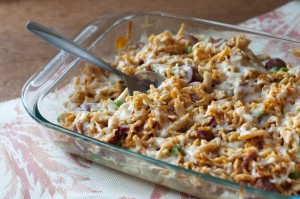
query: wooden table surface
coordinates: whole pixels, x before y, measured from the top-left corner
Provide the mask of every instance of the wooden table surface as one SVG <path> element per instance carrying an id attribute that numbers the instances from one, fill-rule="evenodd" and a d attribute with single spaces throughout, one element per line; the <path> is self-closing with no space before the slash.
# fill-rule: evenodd
<path id="1" fill-rule="evenodd" d="M 77 33 L 87 24 L 96 18 L 100 16 L 114 12 L 131 11 L 151 11 L 155 10 L 169 12 L 175 14 L 201 18 L 228 23 L 235 24 L 264 13 L 274 9 L 288 2 L 287 0 L 237 0 L 233 1 L 215 0 L 127 0 L 56 0 L 0 0 L 0 68 L 0 101 L 8 100 L 19 97 L 24 84 L 35 72 L 52 58 L 58 51 L 31 34 L 25 27 L 28 20 L 33 20 L 50 27 L 64 34 L 69 37 L 73 37 Z"/>

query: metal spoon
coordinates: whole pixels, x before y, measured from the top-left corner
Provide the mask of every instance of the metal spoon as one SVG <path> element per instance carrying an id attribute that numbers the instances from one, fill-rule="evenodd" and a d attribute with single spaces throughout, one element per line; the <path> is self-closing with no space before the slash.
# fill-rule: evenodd
<path id="1" fill-rule="evenodd" d="M 132 95 L 134 91 L 147 92 L 151 84 L 157 87 L 165 80 L 165 77 L 154 72 L 149 71 L 138 73 L 134 75 L 129 75 L 125 74 L 113 67 L 107 63 L 102 59 L 94 55 L 93 54 L 74 42 L 68 39 L 64 36 L 42 25 L 32 21 L 29 21 L 27 25 L 27 29 L 47 42 L 58 48 L 63 50 L 76 57 L 78 57 L 92 64 L 101 68 L 109 71 L 121 77 L 125 82 L 127 86 L 130 95 Z"/>

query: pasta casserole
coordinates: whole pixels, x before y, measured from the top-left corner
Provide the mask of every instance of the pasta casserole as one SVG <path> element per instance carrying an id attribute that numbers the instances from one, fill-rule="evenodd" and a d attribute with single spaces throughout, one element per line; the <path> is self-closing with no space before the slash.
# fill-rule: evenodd
<path id="1" fill-rule="evenodd" d="M 61 125 L 82 134 L 188 169 L 265 190 L 288 195 L 296 195 L 300 193 L 300 158 L 299 145 L 300 123 L 300 73 L 291 73 L 292 67 L 281 58 L 277 57 L 271 57 L 267 54 L 257 55 L 249 48 L 251 41 L 244 35 L 234 35 L 230 38 L 214 38 L 207 35 L 195 35 L 185 34 L 183 24 L 176 35 L 167 30 L 159 34 L 150 36 L 146 42 L 138 42 L 132 45 L 125 45 L 127 39 L 122 37 L 115 42 L 119 51 L 112 65 L 122 72 L 131 75 L 144 71 L 153 71 L 168 77 L 158 88 L 151 86 L 147 93 L 134 92 L 133 96 L 129 95 L 123 81 L 113 74 L 88 64 L 82 70 L 82 75 L 74 78 L 73 83 L 74 89 L 65 105 L 65 110 L 59 117 Z"/>

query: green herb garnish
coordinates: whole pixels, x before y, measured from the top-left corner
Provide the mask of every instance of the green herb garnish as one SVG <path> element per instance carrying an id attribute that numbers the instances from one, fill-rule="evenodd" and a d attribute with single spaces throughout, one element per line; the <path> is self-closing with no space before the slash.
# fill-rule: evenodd
<path id="1" fill-rule="evenodd" d="M 300 178 L 300 173 L 298 172 L 294 172 L 289 174 L 289 178 L 293 179 L 297 179 Z"/>
<path id="2" fill-rule="evenodd" d="M 121 140 L 120 140 L 116 143 L 116 147 L 117 146 L 121 147 Z"/>
<path id="3" fill-rule="evenodd" d="M 279 71 L 288 72 L 288 69 L 285 67 L 281 67 L 279 70 Z"/>
<path id="4" fill-rule="evenodd" d="M 262 113 L 261 109 L 257 108 L 258 109 L 251 110 L 251 114 L 256 118 L 257 118 L 258 122 L 262 122 L 261 121 L 263 115 L 263 111 Z"/>
<path id="5" fill-rule="evenodd" d="M 189 46 L 187 50 L 188 53 L 192 53 L 193 47 L 194 46 Z"/>
<path id="6" fill-rule="evenodd" d="M 183 128 L 182 128 L 178 130 L 179 131 L 177 132 L 184 133 L 189 129 Z"/>
<path id="7" fill-rule="evenodd" d="M 259 118 L 263 116 L 261 115 L 263 115 L 261 110 L 257 110 L 255 113 L 256 117 Z"/>
<path id="8" fill-rule="evenodd" d="M 209 37 L 207 41 L 209 43 L 214 43 L 215 41 L 216 40 L 212 37 Z"/>
<path id="9" fill-rule="evenodd" d="M 274 73 L 276 73 L 281 69 L 279 67 L 275 66 L 271 68 L 270 71 Z"/>
<path id="10" fill-rule="evenodd" d="M 57 119 L 57 122 L 60 123 L 61 123 L 61 116 L 59 115 Z"/>
<path id="11" fill-rule="evenodd" d="M 180 146 L 173 146 L 171 152 L 175 157 L 178 153 L 179 152 L 183 151 L 182 150 Z"/>
<path id="12" fill-rule="evenodd" d="M 114 102 L 119 108 L 122 104 L 122 101 L 120 100 L 115 100 Z"/>

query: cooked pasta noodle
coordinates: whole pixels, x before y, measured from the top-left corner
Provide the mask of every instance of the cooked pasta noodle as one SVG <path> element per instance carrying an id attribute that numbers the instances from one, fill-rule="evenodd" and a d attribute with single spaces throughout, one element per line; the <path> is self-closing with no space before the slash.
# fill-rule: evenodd
<path id="1" fill-rule="evenodd" d="M 82 71 L 82 76 L 76 77 L 73 82 L 74 90 L 66 104 L 66 110 L 60 116 L 62 125 L 75 131 L 124 148 L 189 169 L 266 190 L 279 192 L 283 194 L 292 195 L 300 193 L 300 154 L 299 150 L 300 116 L 300 98 L 299 94 L 300 74 L 292 74 L 288 73 L 289 63 L 279 69 L 275 66 L 271 68 L 265 62 L 277 60 L 266 55 L 257 57 L 248 47 L 251 41 L 243 35 L 237 35 L 228 40 L 222 39 L 207 39 L 184 34 L 184 26 L 175 36 L 168 31 L 149 36 L 147 43 L 130 46 L 120 51 L 112 65 L 124 73 L 131 74 L 146 70 L 151 70 L 168 77 L 158 88 L 152 86 L 147 93 L 134 92 L 133 96 L 129 96 L 127 89 L 122 90 L 123 82 L 114 75 L 88 64 Z"/>

